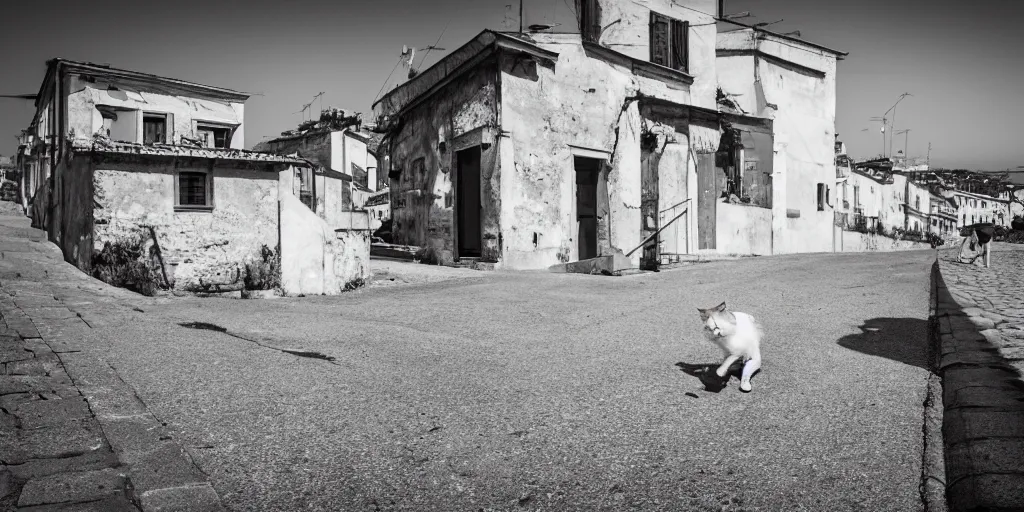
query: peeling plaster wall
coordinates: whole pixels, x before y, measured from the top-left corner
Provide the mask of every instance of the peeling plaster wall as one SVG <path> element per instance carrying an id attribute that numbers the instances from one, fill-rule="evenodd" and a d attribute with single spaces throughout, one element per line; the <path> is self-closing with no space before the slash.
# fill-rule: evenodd
<path id="1" fill-rule="evenodd" d="M 760 255 L 772 255 L 772 210 L 764 208 L 733 204 L 726 202 L 719 202 L 716 206 L 716 253 L 721 254 Z"/>
<path id="2" fill-rule="evenodd" d="M 492 61 L 481 65 L 447 85 L 444 91 L 429 98 L 403 116 L 402 125 L 392 141 L 391 158 L 392 169 L 401 169 L 400 179 L 391 181 L 391 208 L 394 243 L 432 248 L 451 257 L 455 255 L 453 166 L 455 158 L 453 143 L 479 129 L 497 127 L 497 63 Z M 498 185 L 497 145 L 491 140 L 485 142 L 491 145 L 481 153 L 481 204 L 483 248 L 483 258 L 494 261 L 500 258 L 498 213 L 501 207 Z M 416 162 L 422 158 L 422 167 Z"/>
<path id="3" fill-rule="evenodd" d="M 689 164 L 689 119 L 688 110 L 684 108 L 674 109 L 654 108 L 641 104 L 641 112 L 646 129 L 656 136 L 653 150 L 657 174 L 657 208 L 658 218 L 657 227 L 664 228 L 658 236 L 659 250 L 661 261 L 672 260 L 674 255 L 690 253 L 688 242 L 690 225 L 688 218 L 695 209 L 691 209 L 687 200 L 690 196 L 689 173 L 693 172 L 695 181 L 695 168 L 691 171 Z M 651 233 L 643 233 L 645 238 Z"/>
<path id="4" fill-rule="evenodd" d="M 160 94 L 138 90 L 107 90 L 73 76 L 70 80 L 70 93 L 68 97 L 68 128 L 78 138 L 88 138 L 103 128 L 103 118 L 96 105 L 104 105 L 130 110 L 171 114 L 171 132 L 173 143 L 179 143 L 182 135 L 193 138 L 197 137 L 193 127 L 194 120 L 235 125 L 243 123 L 244 107 L 242 103 L 193 98 Z M 142 142 L 141 114 L 125 113 L 134 125 L 134 138 L 128 142 Z M 242 125 L 233 132 L 230 147 L 236 149 L 244 149 L 244 133 Z M 116 135 L 112 129 L 111 137 L 120 140 Z M 122 113 L 118 111 L 119 121 Z"/>
<path id="5" fill-rule="evenodd" d="M 173 275 L 175 289 L 199 289 L 208 284 L 230 284 L 243 281 L 245 260 L 257 257 L 263 244 L 274 249 L 278 244 L 278 173 L 271 172 L 214 167 L 213 189 L 216 208 L 211 212 L 174 212 L 175 170 L 206 170 L 206 168 L 175 167 L 171 164 L 125 164 L 103 163 L 93 173 L 94 227 L 94 250 L 98 252 L 106 241 L 115 241 L 126 234 L 138 232 L 145 226 L 153 226 L 169 275 Z"/>
<path id="6" fill-rule="evenodd" d="M 502 57 L 501 96 L 502 129 L 508 138 L 503 138 L 502 169 L 502 197 L 513 203 L 502 211 L 503 267 L 517 269 L 545 268 L 558 263 L 578 260 L 578 242 L 576 238 L 574 157 L 570 145 L 608 153 L 611 157 L 610 166 L 600 174 L 607 179 L 611 226 L 609 240 L 612 247 L 630 251 L 640 243 L 640 116 L 637 100 L 626 100 L 638 92 L 633 76 L 605 61 L 588 57 L 578 38 L 549 36 L 540 45 L 560 54 L 555 67 L 538 64 L 530 59 L 507 55 Z M 633 255 L 634 264 L 639 264 L 639 251 Z M 538 244 L 534 246 L 534 233 L 538 234 Z"/>
<path id="7" fill-rule="evenodd" d="M 650 61 L 650 13 L 653 11 L 666 16 L 690 23 L 689 40 L 689 72 L 695 79 L 689 90 L 693 105 L 716 109 L 716 91 L 718 84 L 715 61 L 717 27 L 714 20 L 717 10 L 717 0 L 688 0 L 683 7 L 680 2 L 669 0 L 636 0 L 628 1 L 600 0 L 601 8 L 600 25 L 604 27 L 599 43 L 639 60 Z"/>

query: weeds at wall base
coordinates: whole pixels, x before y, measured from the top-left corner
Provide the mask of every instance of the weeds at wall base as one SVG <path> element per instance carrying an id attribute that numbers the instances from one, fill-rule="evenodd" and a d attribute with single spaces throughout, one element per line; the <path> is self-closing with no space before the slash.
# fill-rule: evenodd
<path id="1" fill-rule="evenodd" d="M 92 272 L 94 277 L 113 286 L 124 288 L 148 296 L 154 296 L 160 285 L 160 273 L 154 265 L 146 247 L 147 235 L 141 233 L 137 233 L 119 238 L 105 243 L 101 251 L 93 256 L 92 263 Z"/>

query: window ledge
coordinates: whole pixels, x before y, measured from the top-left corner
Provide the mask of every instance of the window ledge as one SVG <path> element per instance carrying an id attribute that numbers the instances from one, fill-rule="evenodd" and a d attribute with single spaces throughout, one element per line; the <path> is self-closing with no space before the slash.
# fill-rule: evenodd
<path id="1" fill-rule="evenodd" d="M 185 205 L 175 205 L 174 210 L 176 212 L 212 212 L 215 207 L 211 206 Z"/>

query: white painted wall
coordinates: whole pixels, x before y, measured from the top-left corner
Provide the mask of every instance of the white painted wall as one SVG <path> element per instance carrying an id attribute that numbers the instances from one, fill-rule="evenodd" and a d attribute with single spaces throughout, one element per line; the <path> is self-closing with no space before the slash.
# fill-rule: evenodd
<path id="1" fill-rule="evenodd" d="M 835 154 L 836 56 L 825 51 L 772 37 L 758 38 L 751 29 L 719 33 L 717 49 L 727 55 L 717 59 L 720 86 L 725 92 L 733 94 L 743 109 L 755 114 L 771 115 L 774 110 L 774 132 L 777 144 L 777 150 L 773 175 L 774 253 L 818 252 L 831 251 L 833 247 L 834 208 L 826 205 L 823 211 L 818 211 L 817 184 L 822 183 L 828 186 L 831 203 L 835 206 Z M 757 50 L 825 74 L 822 77 L 751 54 Z M 798 216 L 790 217 L 788 211 L 798 212 Z"/>
<path id="2" fill-rule="evenodd" d="M 695 81 L 690 88 L 692 104 L 707 108 L 716 108 L 715 92 L 718 84 L 715 61 L 715 53 L 717 28 L 714 22 L 718 4 L 716 0 L 689 0 L 682 2 L 671 0 L 633 0 L 629 1 L 601 0 L 601 24 L 604 29 L 599 43 L 617 51 L 643 61 L 650 61 L 650 15 L 651 11 L 682 21 L 688 21 L 691 25 L 689 33 L 689 70 Z"/>

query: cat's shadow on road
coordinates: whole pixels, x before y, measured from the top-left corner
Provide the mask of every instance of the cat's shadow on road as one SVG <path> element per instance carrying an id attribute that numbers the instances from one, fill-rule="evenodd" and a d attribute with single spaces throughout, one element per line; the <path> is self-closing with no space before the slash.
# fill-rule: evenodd
<path id="1" fill-rule="evenodd" d="M 705 390 L 710 392 L 717 393 L 723 390 L 727 385 L 730 378 L 734 376 L 738 378 L 742 375 L 743 362 L 737 362 L 731 365 L 725 377 L 718 377 L 716 371 L 721 363 L 712 363 L 694 364 L 682 362 L 677 362 L 675 365 L 685 373 L 698 378 L 704 386 Z"/>

